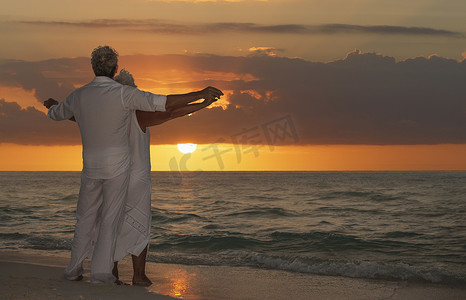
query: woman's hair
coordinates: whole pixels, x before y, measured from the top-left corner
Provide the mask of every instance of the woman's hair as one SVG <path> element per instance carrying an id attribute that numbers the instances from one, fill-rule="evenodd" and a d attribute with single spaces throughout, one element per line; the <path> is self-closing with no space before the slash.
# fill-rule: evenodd
<path id="1" fill-rule="evenodd" d="M 118 54 L 116 50 L 108 46 L 99 46 L 93 50 L 91 57 L 91 64 L 94 72 L 96 76 L 106 76 L 112 78 L 115 74 L 117 69 L 118 61 Z"/>
<path id="2" fill-rule="evenodd" d="M 137 87 L 134 81 L 134 79 L 132 75 L 127 71 L 125 69 L 121 69 L 119 74 L 116 76 L 115 76 L 114 80 L 124 85 L 132 86 L 133 87 Z"/>

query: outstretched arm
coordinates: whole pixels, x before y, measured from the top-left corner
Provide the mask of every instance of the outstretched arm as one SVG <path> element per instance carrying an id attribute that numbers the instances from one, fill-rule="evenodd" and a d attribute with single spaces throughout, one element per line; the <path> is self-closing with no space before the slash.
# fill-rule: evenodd
<path id="1" fill-rule="evenodd" d="M 142 130 L 145 131 L 145 128 L 148 127 L 158 125 L 170 120 L 181 117 L 199 110 L 208 106 L 217 100 L 211 98 L 210 100 L 206 100 L 201 103 L 190 104 L 174 109 L 164 112 L 153 112 L 141 111 L 137 110 L 136 114 L 138 122 Z"/>
<path id="2" fill-rule="evenodd" d="M 208 87 L 204 89 L 204 90 L 185 94 L 171 95 L 167 96 L 166 106 L 166 110 L 168 111 L 185 106 L 190 103 L 199 99 L 212 100 L 217 99 L 224 94 L 218 89 L 213 87 Z"/>
<path id="3" fill-rule="evenodd" d="M 49 98 L 49 99 L 43 102 L 43 105 L 48 109 L 50 109 L 52 106 L 60 104 L 59 103 L 59 102 L 52 98 Z M 69 119 L 69 120 L 77 122 L 76 121 L 75 119 L 74 116 L 71 116 Z"/>

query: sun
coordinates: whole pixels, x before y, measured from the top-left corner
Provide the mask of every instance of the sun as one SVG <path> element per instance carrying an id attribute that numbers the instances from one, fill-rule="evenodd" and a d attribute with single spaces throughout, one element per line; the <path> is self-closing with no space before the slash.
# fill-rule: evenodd
<path id="1" fill-rule="evenodd" d="M 183 144 L 178 144 L 177 147 L 179 151 L 185 154 L 194 152 L 196 150 L 197 146 L 197 144 L 187 143 Z"/>

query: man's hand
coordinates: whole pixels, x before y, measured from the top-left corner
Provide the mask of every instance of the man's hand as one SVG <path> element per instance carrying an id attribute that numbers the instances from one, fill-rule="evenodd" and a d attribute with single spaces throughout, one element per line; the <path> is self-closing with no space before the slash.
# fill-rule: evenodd
<path id="1" fill-rule="evenodd" d="M 54 98 L 49 98 L 49 99 L 43 102 L 43 104 L 48 110 L 51 106 L 55 105 L 59 104 L 57 103 L 59 102 L 53 99 Z"/>
<path id="2" fill-rule="evenodd" d="M 218 100 L 222 95 L 224 95 L 222 91 L 214 87 L 209 86 L 201 91 L 201 98 L 205 99 L 205 102 L 209 104 L 209 105 L 214 102 Z"/>

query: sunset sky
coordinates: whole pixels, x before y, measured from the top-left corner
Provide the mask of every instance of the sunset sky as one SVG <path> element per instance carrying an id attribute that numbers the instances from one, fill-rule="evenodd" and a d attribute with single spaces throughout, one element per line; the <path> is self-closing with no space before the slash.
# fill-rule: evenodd
<path id="1" fill-rule="evenodd" d="M 107 44 L 117 49 L 120 55 L 119 66 L 133 73 L 138 88 L 160 94 L 185 93 L 212 85 L 224 90 L 225 96 L 213 107 L 151 129 L 152 170 L 466 170 L 466 1 L 462 0 L 268 0 L 194 1 L 172 0 L 99 1 L 18 0 L 0 2 L 0 141 L 0 170 L 80 170 L 82 166 L 79 130 L 73 122 L 56 122 L 46 118 L 42 102 L 50 97 L 61 101 L 73 90 L 91 81 L 93 76 L 89 57 L 94 47 Z M 197 151 L 184 155 L 175 146 L 180 143 L 198 143 Z"/>

